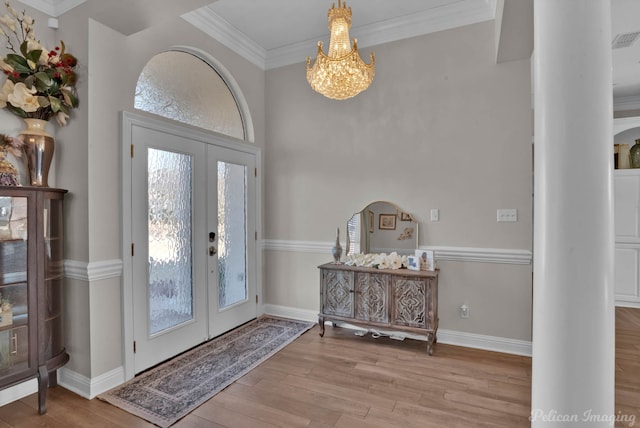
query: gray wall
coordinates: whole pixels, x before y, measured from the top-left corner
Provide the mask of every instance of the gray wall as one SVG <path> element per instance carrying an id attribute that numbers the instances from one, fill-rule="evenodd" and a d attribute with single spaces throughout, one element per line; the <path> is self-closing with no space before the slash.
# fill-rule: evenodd
<path id="1" fill-rule="evenodd" d="M 372 201 L 386 200 L 415 215 L 420 225 L 420 246 L 435 246 L 532 250 L 532 121 L 529 60 L 495 64 L 494 22 L 486 22 L 360 50 L 365 59 L 371 49 L 376 54 L 376 75 L 371 88 L 351 100 L 333 101 L 313 92 L 306 81 L 304 63 L 267 71 L 267 148 L 265 154 L 265 236 L 267 240 L 309 242 L 332 242 L 336 227 L 344 228 L 349 217 Z M 530 341 L 531 315 L 531 266 L 449 261 L 440 263 L 440 328 Z M 319 306 L 317 265 L 331 260 L 330 253 L 284 251 L 277 248 L 265 252 L 267 304 L 316 311 Z M 497 208 L 517 208 L 517 223 L 496 223 Z M 461 321 L 457 310 L 463 302 L 471 307 L 471 319 Z M 429 222 L 429 209 L 440 209 L 440 222 Z"/>
<path id="2" fill-rule="evenodd" d="M 251 109 L 257 145 L 264 149 L 264 239 L 277 241 L 332 243 L 337 226 L 344 230 L 348 218 L 374 200 L 389 200 L 415 216 L 420 225 L 420 245 L 531 250 L 532 209 L 530 68 L 528 60 L 495 64 L 492 21 L 374 47 L 377 61 L 375 81 L 370 89 L 353 99 L 340 102 L 329 100 L 313 92 L 306 83 L 304 62 L 265 73 L 178 18 L 127 37 L 89 18 L 100 6 L 100 0 L 90 0 L 60 17 L 60 29 L 55 32 L 43 28 L 42 41 L 63 39 L 80 61 L 79 106 L 67 127 L 55 129 L 57 145 L 52 183 L 71 190 L 66 205 L 66 258 L 85 268 L 85 273 L 66 280 L 65 325 L 71 360 L 67 368 L 91 379 L 122 366 L 121 277 L 93 278 L 89 267 L 121 259 L 119 111 L 132 110 L 136 77 L 152 55 L 178 44 L 199 48 L 217 58 L 237 80 Z M 530 341 L 531 266 L 445 261 L 440 263 L 440 328 Z M 318 275 L 316 266 L 330 260 L 329 252 L 266 250 L 264 262 L 265 303 L 316 312 L 318 308 Z M 2 110 L 0 132 L 18 133 L 22 122 Z M 518 223 L 496 223 L 496 208 L 518 208 Z M 456 311 L 463 302 L 471 307 L 471 319 L 460 320 Z M 441 222 L 428 222 L 430 208 L 440 208 Z M 47 18 L 34 12 L 41 23 Z M 366 58 L 371 49 L 361 50 Z"/>

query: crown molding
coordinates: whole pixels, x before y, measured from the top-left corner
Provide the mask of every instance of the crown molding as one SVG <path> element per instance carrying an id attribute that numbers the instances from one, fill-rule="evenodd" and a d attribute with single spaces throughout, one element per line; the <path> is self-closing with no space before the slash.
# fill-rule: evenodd
<path id="1" fill-rule="evenodd" d="M 613 105 L 615 111 L 638 110 L 640 110 L 640 96 L 629 96 L 625 97 L 620 97 L 614 98 Z"/>
<path id="2" fill-rule="evenodd" d="M 496 0 L 464 0 L 459 2 L 415 14 L 368 25 L 353 28 L 351 33 L 359 35 L 359 49 L 444 30 L 495 19 Z M 305 61 L 307 57 L 316 55 L 318 39 L 313 39 L 273 49 L 266 50 L 206 6 L 192 12 L 182 15 L 183 19 L 263 70 L 268 70 Z"/>
<path id="3" fill-rule="evenodd" d="M 85 0 L 20 0 L 21 2 L 42 12 L 52 17 L 58 17 L 63 14 L 87 1 Z"/>
<path id="4" fill-rule="evenodd" d="M 418 13 L 381 22 L 353 28 L 350 34 L 358 34 L 358 50 L 373 46 L 463 26 L 495 19 L 496 4 L 494 0 L 473 0 L 465 1 Z M 268 50 L 266 65 L 267 70 L 305 61 L 307 57 L 315 58 L 318 40 L 313 39 L 279 48 Z M 360 52 L 364 58 L 368 58 L 368 53 Z"/>
<path id="5" fill-rule="evenodd" d="M 181 15 L 183 19 L 246 59 L 261 69 L 265 71 L 267 54 L 266 50 L 264 49 L 254 41 L 238 30 L 227 21 L 206 7 L 203 7 L 194 11 Z"/>

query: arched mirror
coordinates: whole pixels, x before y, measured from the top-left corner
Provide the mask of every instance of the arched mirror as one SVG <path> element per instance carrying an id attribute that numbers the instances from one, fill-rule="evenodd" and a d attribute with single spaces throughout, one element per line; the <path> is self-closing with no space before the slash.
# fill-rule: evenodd
<path id="1" fill-rule="evenodd" d="M 361 253 L 365 254 L 374 253 L 390 253 L 395 251 L 399 254 L 413 254 L 418 245 L 418 224 L 411 213 L 406 212 L 393 203 L 382 201 L 377 201 L 368 205 L 362 210 L 354 214 L 347 222 L 347 244 L 346 255 Z"/>

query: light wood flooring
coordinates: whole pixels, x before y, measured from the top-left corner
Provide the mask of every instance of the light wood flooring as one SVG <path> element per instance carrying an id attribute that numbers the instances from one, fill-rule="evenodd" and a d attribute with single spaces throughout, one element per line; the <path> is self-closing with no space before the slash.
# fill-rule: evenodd
<path id="1" fill-rule="evenodd" d="M 203 427 L 344 427 L 348 428 L 405 427 L 529 427 L 531 368 L 530 358 L 438 344 L 432 357 L 426 355 L 424 343 L 410 340 L 400 342 L 389 339 L 358 338 L 349 330 L 328 327 L 324 338 L 319 338 L 317 325 L 283 350 L 201 406 L 175 425 L 182 428 Z M 88 401 L 60 387 L 49 390 L 47 415 L 38 416 L 35 394 L 0 408 L 0 427 L 153 427 L 148 423 L 97 399 Z M 616 410 L 636 417 L 640 425 L 640 309 L 618 308 L 616 312 Z"/>

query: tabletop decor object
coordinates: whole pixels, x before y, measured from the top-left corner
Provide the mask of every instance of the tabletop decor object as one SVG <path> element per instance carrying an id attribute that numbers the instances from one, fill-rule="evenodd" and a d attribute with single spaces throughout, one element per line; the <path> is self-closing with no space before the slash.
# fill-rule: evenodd
<path id="1" fill-rule="evenodd" d="M 640 139 L 636 139 L 635 142 L 634 146 L 631 147 L 629 151 L 630 163 L 631 168 L 640 168 Z"/>
<path id="2" fill-rule="evenodd" d="M 14 165 L 10 162 L 6 158 L 9 153 L 13 154 L 16 157 L 20 157 L 24 143 L 20 137 L 16 138 L 4 134 L 0 134 L 0 185 L 5 186 L 19 186 L 18 172 Z"/>

